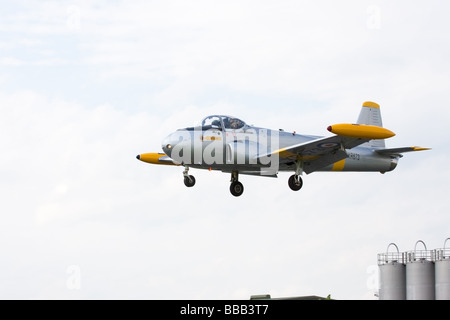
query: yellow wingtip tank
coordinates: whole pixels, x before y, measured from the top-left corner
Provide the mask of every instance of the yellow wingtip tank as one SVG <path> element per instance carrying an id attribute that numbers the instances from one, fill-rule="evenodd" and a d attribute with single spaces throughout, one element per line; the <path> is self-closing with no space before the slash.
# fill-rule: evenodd
<path id="1" fill-rule="evenodd" d="M 178 165 L 173 162 L 173 160 L 169 158 L 166 154 L 162 153 L 143 153 L 145 154 L 140 154 L 136 156 L 137 159 L 144 162 L 153 164 L 166 165 Z"/>
<path id="2" fill-rule="evenodd" d="M 342 136 L 360 138 L 371 139 L 386 139 L 395 136 L 395 133 L 385 128 L 380 127 L 376 126 L 359 124 L 334 124 L 336 125 L 328 126 L 327 130 L 335 134 Z"/>

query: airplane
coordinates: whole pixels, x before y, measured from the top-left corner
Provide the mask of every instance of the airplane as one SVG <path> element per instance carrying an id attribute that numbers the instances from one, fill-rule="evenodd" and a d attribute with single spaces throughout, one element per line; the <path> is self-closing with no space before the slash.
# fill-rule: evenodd
<path id="1" fill-rule="evenodd" d="M 244 190 L 243 184 L 239 180 L 239 174 L 272 177 L 277 177 L 279 172 L 293 172 L 288 181 L 288 186 L 296 192 L 303 187 L 302 175 L 318 171 L 367 172 L 388 172 L 395 169 L 403 153 L 417 151 L 427 150 L 431 148 L 412 147 L 386 148 L 384 140 L 396 135 L 392 131 L 383 128 L 380 107 L 377 103 L 366 100 L 363 104 L 356 123 L 343 123 L 328 126 L 327 130 L 335 135 L 324 137 L 286 132 L 281 129 L 275 130 L 248 125 L 239 118 L 225 115 L 211 115 L 204 118 L 199 125 L 180 129 L 168 135 L 162 142 L 163 153 L 145 153 L 135 156 L 139 160 L 151 164 L 183 166 L 184 185 L 192 188 L 196 182 L 195 177 L 189 174 L 189 168 L 215 170 L 231 174 L 230 193 L 236 197 L 241 196 Z"/>

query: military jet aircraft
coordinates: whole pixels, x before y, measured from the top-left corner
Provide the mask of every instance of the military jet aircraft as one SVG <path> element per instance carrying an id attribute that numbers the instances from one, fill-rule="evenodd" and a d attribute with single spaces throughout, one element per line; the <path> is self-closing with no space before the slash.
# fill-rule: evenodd
<path id="1" fill-rule="evenodd" d="M 395 169 L 399 160 L 405 152 L 426 150 L 430 148 L 413 147 L 385 148 L 385 140 L 395 135 L 392 131 L 382 127 L 380 107 L 377 103 L 367 101 L 363 103 L 361 111 L 355 124 L 337 124 L 329 126 L 327 130 L 335 135 L 322 137 L 300 134 L 251 126 L 236 117 L 221 115 L 211 115 L 204 118 L 198 126 L 180 129 L 167 136 L 162 143 L 163 153 L 146 153 L 137 155 L 137 159 L 153 164 L 183 166 L 184 184 L 188 187 L 194 187 L 196 180 L 189 172 L 189 168 L 216 170 L 231 174 L 230 193 L 237 197 L 243 194 L 244 188 L 239 179 L 239 174 L 277 177 L 279 172 L 293 172 L 288 181 L 289 187 L 296 192 L 303 187 L 302 173 L 309 174 L 316 171 L 356 171 L 365 172 L 369 171 L 385 173 Z"/>

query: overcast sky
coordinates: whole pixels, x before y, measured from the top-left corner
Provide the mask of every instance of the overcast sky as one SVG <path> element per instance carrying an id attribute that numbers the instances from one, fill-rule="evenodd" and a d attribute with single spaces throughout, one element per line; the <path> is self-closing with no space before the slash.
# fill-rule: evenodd
<path id="1" fill-rule="evenodd" d="M 2 1 L 0 18 L 0 299 L 249 299 L 251 295 L 270 294 L 274 297 L 329 294 L 336 299 L 375 299 L 377 254 L 385 251 L 390 242 L 396 243 L 401 251 L 412 251 L 417 240 L 423 240 L 429 249 L 441 248 L 450 231 L 450 177 L 448 145 L 450 72 L 449 1 L 383 1 L 379 0 L 313 1 L 209 0 L 189 1 L 45 1 Z M 215 113 L 235 115 L 250 124 L 316 135 L 329 135 L 325 128 L 333 123 L 356 122 L 362 103 L 368 100 L 380 103 L 384 126 L 398 134 L 387 141 L 388 147 L 418 146 L 434 148 L 430 151 L 405 154 L 395 171 L 388 173 L 315 173 L 305 176 L 303 190 L 294 193 L 287 186 L 288 172 L 276 179 L 240 175 L 246 191 L 235 199 L 229 192 L 229 174 L 191 169 L 198 183 L 192 188 L 184 187 L 181 167 L 153 166 L 136 160 L 136 154 L 161 151 L 161 139 L 178 128 L 195 125 L 205 116 Z"/>

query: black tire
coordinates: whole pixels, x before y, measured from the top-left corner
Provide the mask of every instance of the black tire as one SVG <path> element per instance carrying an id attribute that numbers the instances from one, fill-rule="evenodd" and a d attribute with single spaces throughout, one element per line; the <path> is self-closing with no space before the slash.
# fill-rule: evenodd
<path id="1" fill-rule="evenodd" d="M 244 189 L 243 184 L 238 181 L 234 181 L 236 182 L 232 182 L 230 186 L 230 191 L 233 196 L 237 197 L 243 194 Z"/>
<path id="2" fill-rule="evenodd" d="M 299 175 L 297 180 L 295 175 L 291 175 L 288 181 L 288 183 L 289 187 L 294 191 L 298 191 L 302 188 L 303 184 L 303 181 L 301 177 Z"/>
<path id="3" fill-rule="evenodd" d="M 194 176 L 190 175 L 189 176 L 185 176 L 184 179 L 184 183 L 186 186 L 187 187 L 193 187 L 195 185 L 196 181 Z"/>

